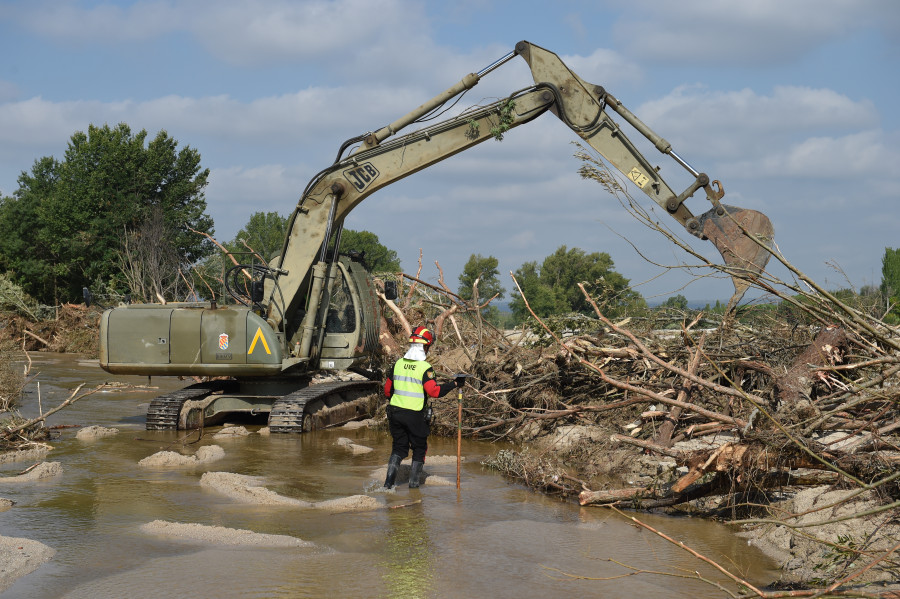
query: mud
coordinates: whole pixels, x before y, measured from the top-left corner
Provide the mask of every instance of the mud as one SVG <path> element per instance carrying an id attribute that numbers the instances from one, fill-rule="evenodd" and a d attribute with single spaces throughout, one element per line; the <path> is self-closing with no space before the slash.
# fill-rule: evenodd
<path id="1" fill-rule="evenodd" d="M 201 478 L 200 485 L 204 486 L 238 501 L 245 503 L 259 505 L 282 505 L 308 509 L 319 509 L 332 512 L 360 511 L 376 509 L 382 506 L 376 498 L 364 495 L 358 495 L 317 502 L 311 502 L 281 495 L 263 486 L 264 480 L 260 478 L 228 472 L 207 472 Z"/>
<path id="2" fill-rule="evenodd" d="M 357 429 L 377 426 L 381 423 L 377 420 L 373 419 L 365 419 L 358 421 L 351 421 L 341 426 L 342 429 L 349 430 L 355 430 Z"/>
<path id="3" fill-rule="evenodd" d="M 191 467 L 210 463 L 224 458 L 225 454 L 224 449 L 217 445 L 201 446 L 194 455 L 185 455 L 171 451 L 164 451 L 158 452 L 139 461 L 138 463 L 139 467 L 152 468 Z"/>
<path id="4" fill-rule="evenodd" d="M 20 538 L 0 536 L 0 592 L 4 591 L 17 579 L 30 573 L 53 557 L 55 550 L 37 541 L 24 538 Z"/>
<path id="5" fill-rule="evenodd" d="M 17 476 L 0 477 L 0 483 L 26 483 L 57 476 L 63 473 L 63 468 L 59 462 L 43 462 L 26 472 Z"/>
<path id="6" fill-rule="evenodd" d="M 261 547 L 308 547 L 314 544 L 292 536 L 257 533 L 253 531 L 192 523 L 181 523 L 156 520 L 140 526 L 140 530 L 145 533 L 170 538 L 219 545 L 235 545 Z"/>
<path id="7" fill-rule="evenodd" d="M 284 505 L 311 508 L 312 503 L 280 495 L 262 486 L 263 482 L 261 478 L 227 472 L 207 472 L 201 477 L 200 485 L 227 496 L 240 502 L 258 505 Z"/>
<path id="8" fill-rule="evenodd" d="M 50 452 L 52 448 L 48 446 L 40 446 L 32 448 L 21 450 L 5 452 L 0 455 L 0 465 L 6 464 L 41 460 Z"/>
<path id="9" fill-rule="evenodd" d="M 870 535 L 879 529 L 881 542 L 872 543 L 867 548 L 871 555 L 877 555 L 890 549 L 900 537 L 900 525 L 892 520 L 890 512 L 832 522 L 841 517 L 874 509 L 880 505 L 873 497 L 865 495 L 835 507 L 830 506 L 852 494 L 847 490 L 834 490 L 824 486 L 804 489 L 773 505 L 780 513 L 805 514 L 787 521 L 798 528 L 792 529 L 784 525 L 764 524 L 738 534 L 748 539 L 748 544 L 754 545 L 783 566 L 781 579 L 787 583 L 799 583 L 834 574 L 830 558 L 837 553 L 828 547 L 809 539 L 810 532 L 823 541 L 845 545 L 851 542 L 861 547 Z M 856 579 L 860 583 L 885 583 L 900 584 L 894 577 L 896 572 L 885 571 L 876 566 Z"/>
<path id="10" fill-rule="evenodd" d="M 359 444 L 353 443 L 351 439 L 344 437 L 340 437 L 335 443 L 335 445 L 343 447 L 355 455 L 366 454 L 373 451 L 372 447 L 364 446 Z"/>
<path id="11" fill-rule="evenodd" d="M 88 441 L 116 435 L 120 432 L 117 428 L 104 427 L 95 425 L 83 428 L 75 435 L 78 440 Z"/>
<path id="12" fill-rule="evenodd" d="M 215 434 L 214 438 L 218 439 L 237 438 L 245 437 L 251 434 L 244 426 L 226 426 Z"/>

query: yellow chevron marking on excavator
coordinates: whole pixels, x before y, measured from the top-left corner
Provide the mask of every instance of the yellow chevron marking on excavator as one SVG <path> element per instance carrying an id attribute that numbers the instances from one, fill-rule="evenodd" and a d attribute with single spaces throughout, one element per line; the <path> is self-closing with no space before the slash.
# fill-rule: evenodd
<path id="1" fill-rule="evenodd" d="M 248 350 L 248 355 L 252 354 L 255 348 L 257 341 L 261 341 L 264 348 L 267 354 L 271 355 L 271 352 L 268 346 L 266 339 L 261 330 L 259 326 L 250 347 Z"/>

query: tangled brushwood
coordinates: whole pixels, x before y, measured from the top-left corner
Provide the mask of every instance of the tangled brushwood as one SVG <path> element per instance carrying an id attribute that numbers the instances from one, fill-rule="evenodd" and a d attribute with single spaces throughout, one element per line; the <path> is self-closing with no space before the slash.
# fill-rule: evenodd
<path id="1" fill-rule="evenodd" d="M 100 388 L 83 392 L 80 385 L 59 405 L 46 411 L 39 401 L 39 416 L 32 418 L 24 418 L 19 410 L 26 387 L 33 379 L 28 351 L 45 351 L 83 354 L 89 356 L 97 356 L 99 336 L 98 325 L 101 312 L 100 308 L 74 304 L 65 304 L 56 307 L 39 305 L 27 296 L 5 276 L 0 275 L 0 451 L 24 450 L 36 447 L 49 448 L 46 444 L 51 435 L 45 423 L 47 417 Z"/>
<path id="2" fill-rule="evenodd" d="M 595 318 L 583 317 L 575 328 L 566 330 L 535 317 L 530 325 L 516 331 L 499 331 L 481 319 L 481 305 L 463 300 L 444 285 L 442 275 L 437 286 L 405 274 L 399 277 L 402 291 L 397 302 L 387 301 L 386 364 L 402 353 L 410 324 L 426 323 L 438 332 L 439 342 L 428 356 L 440 377 L 466 371 L 474 376 L 464 390 L 462 434 L 473 438 L 513 442 L 518 449 L 501 450 L 484 463 L 536 489 L 577 500 L 580 504 L 687 511 L 720 517 L 752 529 L 783 532 L 792 546 L 805 542 L 822 543 L 809 566 L 822 566 L 795 576 L 824 586 L 900 579 L 900 560 L 896 558 L 900 496 L 900 334 L 866 311 L 843 303 L 824 291 L 778 295 L 782 303 L 753 306 L 725 315 L 682 312 L 678 329 L 660 328 L 662 317 L 670 325 L 678 314 L 647 311 L 613 323 L 584 292 L 595 308 Z M 456 436 L 458 412 L 455 393 L 434 403 L 433 433 Z M 804 489 L 815 489 L 818 500 L 799 505 Z"/>

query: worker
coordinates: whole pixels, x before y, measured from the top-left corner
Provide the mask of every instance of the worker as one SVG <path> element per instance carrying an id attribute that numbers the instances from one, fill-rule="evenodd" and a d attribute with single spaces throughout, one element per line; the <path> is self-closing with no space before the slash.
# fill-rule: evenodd
<path id="1" fill-rule="evenodd" d="M 434 334 L 424 326 L 418 326 L 409 337 L 409 348 L 405 355 L 395 363 L 385 383 L 384 390 L 385 396 L 390 398 L 387 413 L 389 428 L 393 440 L 384 487 L 388 489 L 392 488 L 401 462 L 412 449 L 412 462 L 409 483 L 409 488 L 417 488 L 420 484 L 419 478 L 423 468 L 427 447 L 427 438 L 430 432 L 429 423 L 426 413 L 429 409 L 427 398 L 440 398 L 464 384 L 466 378 L 458 377 L 449 383 L 437 384 L 432 366 L 426 360 L 427 352 L 434 342 Z"/>

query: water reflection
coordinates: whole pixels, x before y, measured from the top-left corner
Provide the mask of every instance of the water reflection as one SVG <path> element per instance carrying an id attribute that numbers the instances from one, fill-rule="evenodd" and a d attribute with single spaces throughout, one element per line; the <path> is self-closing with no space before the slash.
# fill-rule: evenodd
<path id="1" fill-rule="evenodd" d="M 144 431 L 143 417 L 152 392 L 124 388 L 94 395 L 52 416 L 49 424 L 99 425 L 121 429 L 119 435 L 86 443 L 75 439 L 76 429 L 63 429 L 48 460 L 61 462 L 64 474 L 51 480 L 4 489 L 2 495 L 18 502 L 0 518 L 0 535 L 32 538 L 58 550 L 54 559 L 1 594 L 0 598 L 215 597 L 222 599 L 254 597 L 460 597 L 501 596 L 522 599 L 554 596 L 721 597 L 722 593 L 702 582 L 658 576 L 633 576 L 613 582 L 563 580 L 550 569 L 596 577 L 622 574 L 607 558 L 652 570 L 697 569 L 716 581 L 723 578 L 683 552 L 602 509 L 588 509 L 530 492 L 479 466 L 480 458 L 498 450 L 493 444 L 465 441 L 461 495 L 454 488 L 456 463 L 427 463 L 428 472 L 449 482 L 446 486 L 427 484 L 417 491 L 402 486 L 390 494 L 371 493 L 386 504 L 377 510 L 339 514 L 240 503 L 200 486 L 200 477 L 208 470 L 259 476 L 267 489 L 310 502 L 364 493 L 389 451 L 390 437 L 383 429 L 326 430 L 307 435 L 251 435 L 242 439 L 216 440 L 208 429 L 199 444 L 218 444 L 225 449 L 225 458 L 204 467 L 170 470 L 139 468 L 138 461 L 164 448 L 194 454 L 198 445 L 180 446 L 183 431 Z M 753 583 L 773 580 L 760 554 L 716 523 L 641 514 L 643 520 L 722 563 L 733 563 Z M 139 526 L 156 519 L 290 535 L 315 544 L 312 548 L 291 550 L 203 545 L 145 535 Z M 109 377 L 93 363 L 81 363 L 66 356 L 37 355 L 45 407 L 59 403 L 82 381 L 94 386 Z M 456 455 L 456 440 L 435 438 L 428 444 L 433 455 Z M 375 450 L 357 456 L 334 444 L 342 436 Z M 173 388 L 185 383 L 158 378 L 153 384 Z M 9 465 L 6 473 L 22 470 L 21 465 Z M 37 413 L 36 401 L 25 410 Z"/>
<path id="2" fill-rule="evenodd" d="M 390 592 L 388 596 L 415 599 L 428 597 L 433 585 L 434 573 L 434 558 L 424 503 L 418 503 L 409 507 L 397 507 L 388 511 L 386 535 L 386 560 L 383 578 Z"/>

